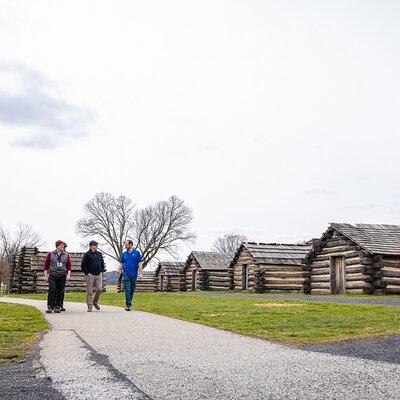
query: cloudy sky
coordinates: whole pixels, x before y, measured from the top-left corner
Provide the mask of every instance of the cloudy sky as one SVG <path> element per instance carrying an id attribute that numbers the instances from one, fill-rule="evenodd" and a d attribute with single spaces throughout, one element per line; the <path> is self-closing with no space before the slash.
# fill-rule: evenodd
<path id="1" fill-rule="evenodd" d="M 82 215 L 82 205 L 100 190 L 130 196 L 139 207 L 175 194 L 184 199 L 194 210 L 197 249 L 208 249 L 218 235 L 233 231 L 241 233 L 256 241 L 292 242 L 319 236 L 330 222 L 400 223 L 400 51 L 400 3 L 396 1 L 341 0 L 329 1 L 204 0 L 82 1 L 0 1 L 0 171 L 1 177 L 0 224 L 10 228 L 20 221 L 30 224 L 51 244 L 58 238 L 69 241 L 71 250 L 79 248 L 80 239 L 75 235 L 75 223 Z"/>

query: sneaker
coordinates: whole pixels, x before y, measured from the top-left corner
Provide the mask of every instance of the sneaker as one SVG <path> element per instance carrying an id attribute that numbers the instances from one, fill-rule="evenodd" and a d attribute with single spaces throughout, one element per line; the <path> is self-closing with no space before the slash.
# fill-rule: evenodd
<path id="1" fill-rule="evenodd" d="M 94 306 L 96 310 L 100 310 L 100 306 L 97 304 L 93 304 L 93 306 Z"/>
<path id="2" fill-rule="evenodd" d="M 60 309 L 63 313 L 64 312 L 66 311 L 64 307 L 60 307 L 62 308 Z"/>
<path id="3" fill-rule="evenodd" d="M 87 312 L 92 312 L 92 307 L 88 307 Z"/>
<path id="4" fill-rule="evenodd" d="M 52 313 L 53 313 L 53 309 L 49 307 L 45 312 L 49 314 Z"/>
<path id="5" fill-rule="evenodd" d="M 54 309 L 54 313 L 61 313 L 61 309 L 57 307 L 57 308 Z"/>
<path id="6" fill-rule="evenodd" d="M 127 311 L 131 311 L 131 307 L 125 307 L 126 312 Z"/>

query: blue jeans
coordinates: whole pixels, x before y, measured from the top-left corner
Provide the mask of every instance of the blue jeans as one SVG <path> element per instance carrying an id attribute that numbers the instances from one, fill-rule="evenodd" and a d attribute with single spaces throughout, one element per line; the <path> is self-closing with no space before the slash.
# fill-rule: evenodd
<path id="1" fill-rule="evenodd" d="M 137 277 L 128 277 L 124 276 L 123 281 L 124 279 L 124 290 L 125 294 L 126 304 L 127 308 L 132 306 L 132 300 L 134 293 L 135 290 Z"/>

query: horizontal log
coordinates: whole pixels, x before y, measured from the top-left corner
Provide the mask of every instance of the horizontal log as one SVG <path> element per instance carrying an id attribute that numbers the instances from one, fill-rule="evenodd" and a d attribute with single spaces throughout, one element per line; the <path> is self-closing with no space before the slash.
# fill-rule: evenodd
<path id="1" fill-rule="evenodd" d="M 396 277 L 390 277 L 384 276 L 383 278 L 382 276 L 382 281 L 388 285 L 399 285 L 400 287 L 400 278 Z"/>
<path id="2" fill-rule="evenodd" d="M 329 289 L 312 289 L 310 293 L 314 295 L 330 295 L 331 293 L 330 287 Z"/>
<path id="3" fill-rule="evenodd" d="M 387 294 L 400 294 L 400 286 L 396 285 L 389 285 L 384 289 L 384 293 Z"/>
<path id="4" fill-rule="evenodd" d="M 400 278 L 400 267 L 399 269 L 397 268 L 387 267 L 383 267 L 381 270 L 383 278 L 384 277 L 391 277 Z"/>
<path id="5" fill-rule="evenodd" d="M 316 289 L 329 289 L 330 291 L 330 282 L 315 282 L 317 283 L 311 282 L 310 286 L 311 288 L 311 290 Z"/>
<path id="6" fill-rule="evenodd" d="M 313 269 L 311 272 L 311 276 L 318 275 L 330 275 L 330 268 L 319 268 L 317 269 Z"/>
<path id="7" fill-rule="evenodd" d="M 311 277 L 311 281 L 312 283 L 321 282 L 330 282 L 330 276 L 328 275 L 316 275 Z"/>
<path id="8" fill-rule="evenodd" d="M 355 281 L 353 282 L 346 282 L 345 285 L 346 290 L 353 289 L 362 289 L 366 288 L 373 289 L 373 287 L 371 284 L 364 281 Z"/>
<path id="9" fill-rule="evenodd" d="M 265 284 L 270 285 L 304 285 L 304 278 L 298 279 L 271 279 L 269 278 L 264 280 Z"/>
<path id="10" fill-rule="evenodd" d="M 355 281 L 360 281 L 371 282 L 373 281 L 373 277 L 359 273 L 354 273 L 352 274 L 346 274 L 346 281 L 350 281 L 348 282 Z"/>

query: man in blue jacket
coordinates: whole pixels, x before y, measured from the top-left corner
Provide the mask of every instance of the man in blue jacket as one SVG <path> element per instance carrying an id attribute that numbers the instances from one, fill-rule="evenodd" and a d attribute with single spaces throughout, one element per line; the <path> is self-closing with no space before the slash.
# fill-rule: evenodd
<path id="1" fill-rule="evenodd" d="M 131 311 L 132 304 L 132 300 L 134 293 L 136 285 L 136 281 L 138 277 L 142 278 L 143 274 L 142 260 L 142 256 L 138 250 L 133 248 L 133 244 L 132 240 L 126 240 L 124 247 L 125 247 L 126 251 L 122 253 L 120 261 L 120 266 L 118 271 L 123 273 L 124 287 L 125 296 L 126 304 L 125 311 Z"/>

